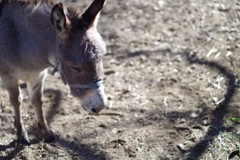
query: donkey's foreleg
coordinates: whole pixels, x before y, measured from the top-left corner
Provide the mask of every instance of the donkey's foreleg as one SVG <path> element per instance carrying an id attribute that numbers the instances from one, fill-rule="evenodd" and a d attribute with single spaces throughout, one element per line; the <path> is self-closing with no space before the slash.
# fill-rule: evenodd
<path id="1" fill-rule="evenodd" d="M 17 135 L 18 139 L 20 142 L 25 144 L 29 143 L 29 141 L 27 133 L 24 127 L 23 120 L 22 122 L 20 107 L 21 105 L 19 101 L 19 93 L 18 84 L 18 80 L 10 76 L 2 76 L 2 79 L 3 83 L 7 90 L 9 94 L 9 97 L 10 101 L 14 108 L 15 117 L 14 118 L 14 125 L 17 131 Z"/>
<path id="2" fill-rule="evenodd" d="M 40 74 L 40 75 L 33 78 L 28 82 L 28 87 L 30 95 L 30 99 L 33 106 L 36 112 L 38 122 L 38 126 L 40 129 L 43 135 L 45 142 L 51 142 L 55 140 L 55 136 L 53 132 L 48 125 L 46 120 L 45 117 L 44 112 L 42 107 L 43 103 L 41 99 L 42 97 L 42 84 L 44 79 L 44 75 L 42 74 Z"/>

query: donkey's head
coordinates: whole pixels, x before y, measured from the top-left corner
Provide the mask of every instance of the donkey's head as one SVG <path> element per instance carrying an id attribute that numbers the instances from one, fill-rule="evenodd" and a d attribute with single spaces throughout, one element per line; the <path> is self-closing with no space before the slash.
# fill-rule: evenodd
<path id="1" fill-rule="evenodd" d="M 106 52 L 105 44 L 96 29 L 97 17 L 102 8 L 104 4 L 105 0 L 94 0 L 92 4 L 89 7 L 83 14 L 79 14 L 74 10 L 70 8 L 66 16 L 63 10 L 63 6 L 60 2 L 53 7 L 51 17 L 52 22 L 57 34 L 56 43 L 58 62 L 58 68 L 60 72 L 63 82 L 69 86 L 72 94 L 80 99 L 83 107 L 86 110 L 93 113 L 97 113 L 105 107 L 106 103 L 106 97 L 104 91 L 104 87 L 102 83 L 103 77 L 103 67 L 102 60 L 103 56 Z"/>

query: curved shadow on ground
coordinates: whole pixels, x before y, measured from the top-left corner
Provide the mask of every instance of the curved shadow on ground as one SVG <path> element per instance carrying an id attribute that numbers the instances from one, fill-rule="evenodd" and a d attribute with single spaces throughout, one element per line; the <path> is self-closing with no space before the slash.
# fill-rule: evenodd
<path id="1" fill-rule="evenodd" d="M 224 116 L 228 113 L 228 106 L 231 99 L 234 96 L 237 86 L 235 85 L 236 79 L 233 73 L 232 73 L 225 67 L 213 61 L 208 61 L 203 59 L 199 59 L 196 55 L 191 55 L 187 52 L 183 53 L 186 57 L 187 61 L 191 63 L 192 64 L 204 65 L 207 67 L 209 67 L 218 71 L 226 78 L 227 82 L 228 82 L 226 91 L 224 96 L 224 100 L 213 110 L 213 120 L 210 125 L 211 126 L 212 126 L 205 135 L 200 142 L 199 142 L 193 147 L 188 150 L 186 155 L 183 159 L 189 160 L 198 159 L 204 152 L 209 146 L 216 136 L 222 131 L 226 130 L 223 125 Z"/>
<path id="2" fill-rule="evenodd" d="M 150 56 L 154 54 L 164 54 L 168 53 L 171 55 L 180 55 L 185 58 L 187 62 L 191 64 L 204 65 L 204 66 L 216 71 L 223 75 L 225 78 L 227 82 L 227 87 L 226 91 L 224 95 L 224 100 L 212 111 L 213 119 L 209 125 L 210 126 L 211 126 L 205 135 L 202 139 L 202 140 L 197 143 L 192 147 L 186 151 L 184 156 L 183 159 L 186 160 L 195 160 L 200 158 L 202 154 L 206 151 L 213 141 L 218 134 L 223 131 L 230 131 L 233 129 L 231 128 L 225 128 L 223 124 L 225 115 L 229 112 L 229 110 L 228 106 L 238 87 L 235 83 L 236 83 L 236 78 L 232 72 L 226 67 L 218 63 L 213 61 L 209 61 L 205 59 L 197 57 L 197 55 L 193 54 L 188 50 L 183 50 L 175 52 L 173 52 L 169 49 L 167 48 L 162 50 L 163 49 L 152 51 L 139 51 L 131 53 L 129 53 L 127 57 L 123 57 L 125 58 L 130 57 L 142 56 L 140 55 Z M 170 118 L 176 119 L 181 117 L 184 118 L 188 117 L 192 113 L 188 112 L 183 112 L 183 113 L 175 111 L 177 112 L 168 113 L 166 114 L 166 118 Z M 158 114 L 164 114 L 162 112 Z M 173 117 L 171 116 L 176 116 L 178 117 Z"/>

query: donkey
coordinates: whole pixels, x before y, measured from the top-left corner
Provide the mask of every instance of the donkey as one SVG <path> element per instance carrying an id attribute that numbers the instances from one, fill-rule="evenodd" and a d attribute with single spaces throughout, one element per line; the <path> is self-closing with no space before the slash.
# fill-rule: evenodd
<path id="1" fill-rule="evenodd" d="M 69 86 L 72 95 L 79 98 L 83 108 L 89 112 L 94 113 L 98 113 L 106 106 L 107 100 L 104 92 L 103 79 L 104 74 L 102 61 L 103 57 L 106 52 L 106 46 L 96 28 L 98 16 L 103 7 L 105 0 L 94 0 L 90 6 L 86 10 L 83 14 L 78 13 L 76 9 L 70 7 L 65 11 L 62 3 L 55 3 L 50 0 L 0 0 L 0 76 L 9 96 L 10 101 L 14 109 L 15 116 L 14 123 L 17 133 L 18 140 L 22 143 L 29 143 L 29 139 L 22 120 L 20 110 L 21 103 L 19 97 L 20 92 L 18 86 L 18 80 L 26 81 L 30 96 L 30 101 L 36 112 L 39 127 L 42 133 L 45 142 L 51 142 L 55 140 L 55 134 L 48 125 L 43 112 L 42 105 L 42 86 L 45 76 L 44 70 L 50 67 L 54 68 L 52 74 L 59 71 L 64 84 Z"/>

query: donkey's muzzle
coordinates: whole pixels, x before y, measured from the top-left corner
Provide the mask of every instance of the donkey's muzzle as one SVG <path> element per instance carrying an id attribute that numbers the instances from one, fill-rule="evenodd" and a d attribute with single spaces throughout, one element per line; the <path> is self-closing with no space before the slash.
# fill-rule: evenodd
<path id="1" fill-rule="evenodd" d="M 100 109 L 92 108 L 90 113 L 95 114 L 97 114 L 107 106 L 104 106 L 104 107 Z"/>
<path id="2" fill-rule="evenodd" d="M 104 92 L 104 87 L 103 85 L 101 86 L 96 89 L 91 89 L 87 95 L 80 99 L 81 101 L 81 103 L 84 109 L 89 112 L 95 114 L 99 113 L 99 112 L 105 108 L 107 104 L 107 100 L 106 96 Z"/>

